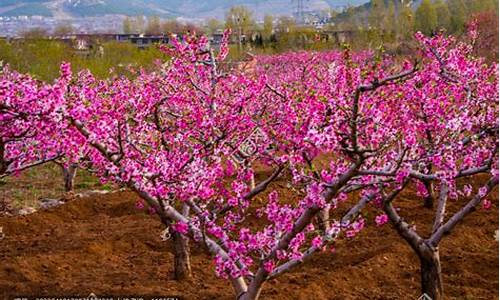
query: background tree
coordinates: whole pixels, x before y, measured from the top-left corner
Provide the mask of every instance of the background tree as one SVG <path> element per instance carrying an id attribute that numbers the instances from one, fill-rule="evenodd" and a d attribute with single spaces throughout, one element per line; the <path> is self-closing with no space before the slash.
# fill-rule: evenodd
<path id="1" fill-rule="evenodd" d="M 182 32 L 183 25 L 176 20 L 175 19 L 171 19 L 164 22 L 163 21 L 162 27 L 162 31 L 166 33 L 178 33 Z"/>
<path id="2" fill-rule="evenodd" d="M 391 42 L 394 40 L 395 34 L 395 30 L 397 26 L 396 19 L 396 14 L 395 5 L 393 1 L 389 1 L 386 8 L 385 13 L 382 24 L 383 38 L 385 42 Z"/>
<path id="3" fill-rule="evenodd" d="M 356 8 L 353 6 L 349 6 L 344 10 L 344 14 L 346 15 L 345 23 L 344 21 L 341 27 L 340 25 L 340 30 L 356 30 L 360 29 L 361 23 L 356 13 Z"/>
<path id="4" fill-rule="evenodd" d="M 146 34 L 157 35 L 161 34 L 162 33 L 161 24 L 160 18 L 157 16 L 152 16 L 148 18 L 148 20 L 147 25 L 145 31 Z"/>
<path id="5" fill-rule="evenodd" d="M 371 0 L 370 5 L 370 13 L 368 19 L 368 25 L 373 28 L 380 28 L 381 26 L 382 21 L 384 18 L 386 9 L 385 7 L 384 0 Z"/>
<path id="6" fill-rule="evenodd" d="M 199 26 L 194 23 L 191 23 L 189 22 L 185 24 L 182 24 L 182 32 L 190 34 L 196 33 L 200 33 L 204 31 L 199 27 Z"/>
<path id="7" fill-rule="evenodd" d="M 124 20 L 122 25 L 123 29 L 122 29 L 124 34 L 129 34 L 133 33 L 133 22 L 130 17 L 127 16 Z"/>
<path id="8" fill-rule="evenodd" d="M 244 35 L 248 34 L 251 30 L 255 28 L 255 23 L 252 12 L 251 10 L 244 6 L 232 6 L 226 15 L 226 22 L 225 24 L 226 28 L 230 28 L 234 31 L 232 32 L 238 34 L 240 33 Z"/>
<path id="9" fill-rule="evenodd" d="M 493 12 L 498 10 L 498 1 L 496 0 L 476 0 L 472 1 L 467 1 L 468 6 L 468 10 L 473 14 L 482 12 L 489 11 Z"/>
<path id="10" fill-rule="evenodd" d="M 136 16 L 134 24 L 134 32 L 139 34 L 144 33 L 146 21 L 145 22 L 145 17 L 141 15 L 137 16 Z"/>
<path id="11" fill-rule="evenodd" d="M 291 33 L 295 32 L 297 24 L 296 23 L 294 18 L 285 16 L 283 16 L 278 19 L 275 31 L 281 34 L 290 33 Z"/>
<path id="12" fill-rule="evenodd" d="M 173 19 L 165 21 L 161 26 L 162 30 L 162 32 L 167 33 L 171 33 L 180 34 L 187 33 L 202 32 L 203 30 L 196 25 L 192 23 L 188 23 L 184 24 L 174 19 Z"/>
<path id="13" fill-rule="evenodd" d="M 450 18 L 450 26 L 451 32 L 455 33 L 459 33 L 463 32 L 465 28 L 466 16 L 467 9 L 464 1 L 462 0 L 448 0 L 447 2 L 451 17 Z"/>
<path id="14" fill-rule="evenodd" d="M 363 26 L 363 29 L 359 31 L 357 39 L 364 47 L 373 48 L 379 47 L 383 42 L 384 30 L 385 32 L 388 19 L 387 12 L 385 4 L 383 0 L 372 0 L 370 3 L 370 9 L 368 17 L 368 26 Z"/>
<path id="15" fill-rule="evenodd" d="M 437 0 L 433 3 L 436 11 L 437 21 L 437 27 L 441 29 L 449 29 L 450 27 L 450 12 L 448 8 L 448 5 L 442 0 Z"/>
<path id="16" fill-rule="evenodd" d="M 215 18 L 211 18 L 206 22 L 206 26 L 207 32 L 208 34 L 212 35 L 218 31 L 216 30 L 219 30 L 223 28 L 223 26 L 219 20 Z"/>
<path id="17" fill-rule="evenodd" d="M 20 35 L 25 39 L 40 39 L 45 38 L 49 35 L 47 29 L 41 28 L 42 27 L 38 27 L 36 28 L 28 29 L 21 31 Z"/>
<path id="18" fill-rule="evenodd" d="M 411 38 L 414 26 L 414 14 L 411 8 L 410 3 L 403 1 L 400 6 L 398 15 L 397 20 L 398 25 L 397 28 L 397 38 L 400 40 L 407 40 Z"/>
<path id="19" fill-rule="evenodd" d="M 285 16 L 283 16 L 278 19 L 275 30 L 276 37 L 279 49 L 292 49 L 295 47 L 294 42 L 294 36 L 296 32 L 296 23 L 294 18 Z"/>
<path id="20" fill-rule="evenodd" d="M 475 22 L 477 26 L 477 30 L 478 34 L 476 42 L 474 44 L 474 55 L 478 57 L 484 57 L 489 62 L 498 62 L 499 57 L 499 38 L 498 40 L 499 35 L 498 30 L 499 26 L 499 22 L 498 11 L 485 11 L 474 15 L 471 22 Z"/>
<path id="21" fill-rule="evenodd" d="M 415 16 L 416 14 L 415 23 L 415 29 L 427 35 L 431 35 L 436 28 L 438 24 L 437 13 L 435 8 L 433 4 L 430 0 L 423 0 L 421 4 L 416 11 Z"/>
<path id="22" fill-rule="evenodd" d="M 264 20 L 263 29 L 262 34 L 264 39 L 268 40 L 270 39 L 273 32 L 274 27 L 273 22 L 274 20 L 272 15 L 265 15 Z"/>
<path id="23" fill-rule="evenodd" d="M 54 29 L 53 34 L 53 35 L 58 36 L 65 36 L 75 32 L 75 28 L 69 23 L 64 23 L 66 24 L 60 24 Z"/>

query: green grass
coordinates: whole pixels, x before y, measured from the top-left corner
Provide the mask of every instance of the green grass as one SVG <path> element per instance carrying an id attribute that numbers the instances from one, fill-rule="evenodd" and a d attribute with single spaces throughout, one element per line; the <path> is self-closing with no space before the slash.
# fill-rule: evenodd
<path id="1" fill-rule="evenodd" d="M 75 73 L 88 68 L 95 76 L 102 79 L 107 78 L 111 75 L 109 70 L 113 69 L 115 75 L 123 75 L 128 76 L 132 73 L 127 69 L 131 67 L 136 70 L 139 68 L 151 69 L 155 67 L 156 61 L 164 62 L 169 58 L 157 48 L 153 46 L 142 50 L 130 43 L 126 42 L 102 42 L 96 41 L 93 49 L 84 54 L 74 50 L 70 42 L 66 43 L 52 40 L 45 40 L 33 39 L 8 42 L 4 40 L 0 40 L 0 61 L 9 65 L 11 69 L 24 73 L 29 73 L 38 79 L 50 82 L 59 76 L 59 70 L 62 62 L 70 62 Z M 103 51 L 98 50 L 101 46 Z"/>
<path id="2" fill-rule="evenodd" d="M 12 204 L 12 206 L 18 209 L 29 206 L 37 208 L 39 205 L 39 198 L 61 198 L 65 193 L 62 172 L 59 166 L 55 164 L 48 164 L 27 170 L 18 176 L 11 176 L 0 180 L 0 201 L 5 201 Z M 117 188 L 109 184 L 101 184 L 95 176 L 84 170 L 78 170 L 75 178 L 74 187 L 74 192 L 78 193 L 91 190 L 103 190 L 110 191 Z"/>

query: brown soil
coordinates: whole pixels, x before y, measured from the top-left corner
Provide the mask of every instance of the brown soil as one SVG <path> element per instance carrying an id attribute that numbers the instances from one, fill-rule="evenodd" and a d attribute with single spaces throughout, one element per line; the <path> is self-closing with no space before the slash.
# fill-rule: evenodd
<path id="1" fill-rule="evenodd" d="M 26 216 L 0 218 L 5 237 L 0 243 L 0 299 L 12 299 L 15 295 L 48 296 L 80 295 L 85 297 L 91 293 L 99 295 L 161 295 L 180 296 L 184 299 L 234 299 L 229 282 L 216 278 L 210 258 L 197 247 L 193 247 L 192 264 L 195 278 L 181 283 L 172 279 L 173 256 L 170 242 L 161 241 L 160 232 L 164 229 L 158 220 L 134 208 L 136 196 L 129 192 L 122 192 L 75 200 L 60 207 Z M 301 267 L 266 284 L 261 299 L 416 299 L 419 295 L 419 268 L 417 258 L 389 225 L 378 228 L 372 223 L 377 212 L 371 206 L 365 213 L 369 226 L 362 233 L 352 240 L 339 241 L 335 253 L 328 252 L 320 253 Z M 442 259 L 446 299 L 498 299 L 498 243 L 494 238 L 494 233 L 498 228 L 498 199 L 495 195 L 494 208 L 489 212 L 479 209 L 465 219 L 450 236 L 446 237 L 440 247 Z M 427 229 L 432 219 L 432 212 L 421 209 L 421 201 L 410 200 L 410 195 L 404 195 L 397 202 L 406 220 L 415 220 L 419 230 Z M 451 203 L 451 211 L 456 210 L 458 203 Z M 346 208 L 340 207 L 336 213 L 343 213 Z"/>

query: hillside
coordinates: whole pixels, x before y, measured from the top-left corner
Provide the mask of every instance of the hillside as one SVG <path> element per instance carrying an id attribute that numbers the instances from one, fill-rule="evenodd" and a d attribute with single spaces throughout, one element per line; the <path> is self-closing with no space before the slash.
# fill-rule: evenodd
<path id="1" fill-rule="evenodd" d="M 238 0 L 234 1 L 226 0 L 210 0 L 202 1 L 188 0 L 184 1 L 178 0 L 132 0 L 128 1 L 120 0 L 23 0 L 19 1 L 13 0 L 0 0 L 0 16 L 28 16 L 37 15 L 60 18 L 68 18 L 113 15 L 156 15 L 164 17 L 170 17 L 179 16 L 192 18 L 215 17 L 222 17 L 227 9 L 234 5 L 245 5 L 254 11 L 258 16 L 265 13 L 274 14 L 292 14 L 295 10 L 296 5 L 290 0 Z M 304 10 L 320 10 L 343 7 L 347 5 L 361 5 L 369 0 L 304 0 Z"/>

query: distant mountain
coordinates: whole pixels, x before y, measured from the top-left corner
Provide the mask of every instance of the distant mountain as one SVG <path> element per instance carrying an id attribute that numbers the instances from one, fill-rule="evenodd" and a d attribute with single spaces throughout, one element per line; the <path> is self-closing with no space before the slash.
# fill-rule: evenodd
<path id="1" fill-rule="evenodd" d="M 351 14 L 355 15 L 359 19 L 366 19 L 372 8 L 371 2 L 362 1 L 365 3 L 360 5 L 355 6 Z M 408 6 L 415 10 L 421 5 L 422 0 L 407 0 L 403 3 Z M 341 22 L 346 20 L 349 18 L 349 14 L 345 11 L 336 16 L 333 22 Z M 392 1 L 397 10 L 403 2 L 400 0 L 384 0 L 386 7 Z"/>
<path id="2" fill-rule="evenodd" d="M 0 16 L 19 16 L 26 15 L 30 16 L 34 15 L 49 16 L 63 19 L 67 18 L 100 16 L 113 14 L 114 15 L 158 15 L 164 17 L 174 16 L 176 13 L 170 10 L 158 6 L 153 3 L 159 1 L 137 0 L 19 0 L 0 0 Z"/>
<path id="3" fill-rule="evenodd" d="M 61 19 L 67 19 L 79 17 L 88 17 L 110 15 L 127 15 L 131 16 L 138 15 L 157 15 L 163 17 L 181 17 L 192 18 L 223 17 L 225 12 L 233 5 L 244 5 L 252 9 L 257 16 L 261 16 L 265 14 L 293 14 L 296 6 L 295 1 L 289 0 L 168 0 L 0 0 L 0 16 L 31 16 L 35 15 L 50 16 Z M 344 7 L 348 5 L 358 6 L 370 0 L 303 0 L 305 10 L 310 11 Z"/>

